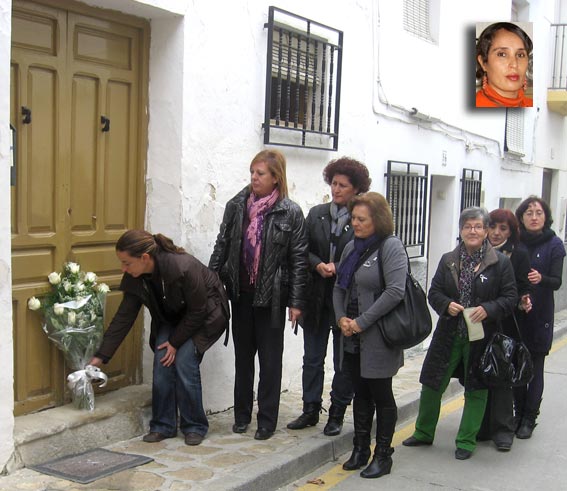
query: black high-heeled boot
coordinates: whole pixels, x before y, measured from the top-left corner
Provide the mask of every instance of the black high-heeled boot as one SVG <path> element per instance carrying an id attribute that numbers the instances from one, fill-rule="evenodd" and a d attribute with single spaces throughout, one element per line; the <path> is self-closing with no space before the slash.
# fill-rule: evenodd
<path id="1" fill-rule="evenodd" d="M 369 459 L 371 454 L 370 449 L 370 436 L 374 412 L 374 405 L 371 401 L 354 398 L 353 404 L 354 426 L 353 451 L 349 459 L 343 465 L 343 470 L 355 470 L 367 465 Z"/>
<path id="2" fill-rule="evenodd" d="M 364 478 L 378 478 L 391 472 L 392 464 L 392 460 L 391 455 L 395 452 L 391 445 L 397 420 L 397 407 L 377 408 L 377 427 L 376 446 L 373 458 L 371 462 L 359 475 Z"/>

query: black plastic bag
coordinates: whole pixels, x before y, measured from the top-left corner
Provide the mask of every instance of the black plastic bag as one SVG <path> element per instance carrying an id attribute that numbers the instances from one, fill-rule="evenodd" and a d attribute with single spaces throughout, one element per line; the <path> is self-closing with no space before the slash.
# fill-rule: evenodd
<path id="1" fill-rule="evenodd" d="M 479 369 L 480 371 L 479 377 L 489 388 L 512 387 L 523 386 L 530 382 L 533 376 L 533 364 L 529 351 L 523 342 L 514 339 L 502 333 L 496 332 L 487 345 L 484 352 L 481 357 Z"/>

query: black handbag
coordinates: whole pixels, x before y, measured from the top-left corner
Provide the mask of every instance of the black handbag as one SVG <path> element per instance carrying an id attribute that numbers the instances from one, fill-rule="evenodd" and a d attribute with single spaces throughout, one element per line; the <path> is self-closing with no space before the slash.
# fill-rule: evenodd
<path id="1" fill-rule="evenodd" d="M 490 388 L 499 388 L 523 386 L 529 383 L 533 377 L 533 364 L 530 352 L 521 339 L 521 335 L 514 314 L 512 314 L 519 337 L 519 341 L 512 338 L 501 332 L 496 332 L 489 341 L 481 357 L 479 367 L 480 372 L 479 375 L 481 380 Z"/>
<path id="2" fill-rule="evenodd" d="M 392 348 L 403 349 L 408 349 L 418 344 L 428 337 L 432 330 L 432 321 L 425 293 L 418 281 L 412 276 L 409 258 L 406 251 L 408 269 L 406 280 L 406 286 L 404 298 L 390 311 L 377 320 L 377 324 L 386 344 Z M 385 288 L 385 282 L 383 274 L 381 251 L 382 243 L 378 252 L 378 258 L 383 287 Z M 385 238 L 384 242 L 395 235 Z"/>

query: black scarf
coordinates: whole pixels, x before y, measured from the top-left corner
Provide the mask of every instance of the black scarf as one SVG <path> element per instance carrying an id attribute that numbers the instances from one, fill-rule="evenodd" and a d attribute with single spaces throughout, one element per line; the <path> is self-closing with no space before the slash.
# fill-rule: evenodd
<path id="1" fill-rule="evenodd" d="M 538 233 L 534 234 L 526 230 L 520 230 L 520 238 L 521 242 L 525 244 L 528 248 L 532 248 L 538 245 L 546 242 L 552 239 L 556 234 L 552 229 L 548 228 L 542 231 L 542 233 Z"/>

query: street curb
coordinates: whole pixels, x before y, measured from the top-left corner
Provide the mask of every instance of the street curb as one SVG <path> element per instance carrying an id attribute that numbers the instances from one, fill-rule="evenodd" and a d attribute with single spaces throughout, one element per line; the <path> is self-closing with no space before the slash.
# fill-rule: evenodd
<path id="1" fill-rule="evenodd" d="M 315 436 L 303 439 L 293 449 L 274 456 L 273 454 L 259 459 L 253 464 L 254 468 L 243 468 L 240 476 L 233 476 L 232 483 L 211 483 L 206 487 L 210 491 L 259 491 L 276 490 L 281 487 L 297 480 L 325 464 L 336 461 L 342 455 L 351 450 L 354 432 L 352 424 L 345 423 L 341 435 L 334 437 L 327 437 L 320 433 Z M 398 411 L 398 427 L 405 425 L 417 415 L 420 393 L 417 391 L 404 394 L 397 399 Z M 457 379 L 452 379 L 443 396 L 443 402 L 450 400 L 463 392 L 463 388 Z M 556 341 L 567 334 L 567 317 L 556 322 L 553 336 Z"/>
<path id="2" fill-rule="evenodd" d="M 320 433 L 312 437 L 306 438 L 301 441 L 290 451 L 283 452 L 275 456 L 273 454 L 257 460 L 252 467 L 242 469 L 241 476 L 232 476 L 232 483 L 211 483 L 206 487 L 210 491 L 258 491 L 275 490 L 300 478 L 327 463 L 337 461 L 339 457 L 351 450 L 354 431 L 352 424 L 345 423 L 341 435 L 334 437 L 328 437 Z M 397 401 L 398 407 L 398 427 L 404 426 L 417 415 L 420 393 L 418 391 L 402 395 Z M 453 378 L 443 396 L 443 401 L 451 400 L 464 390 L 457 380 Z"/>

